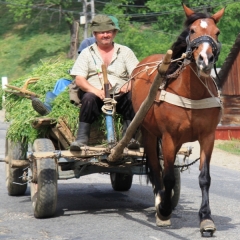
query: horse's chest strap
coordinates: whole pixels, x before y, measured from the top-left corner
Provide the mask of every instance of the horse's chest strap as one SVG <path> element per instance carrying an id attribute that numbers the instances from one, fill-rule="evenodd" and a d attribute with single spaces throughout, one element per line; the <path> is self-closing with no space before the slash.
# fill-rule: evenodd
<path id="1" fill-rule="evenodd" d="M 222 105 L 219 97 L 212 97 L 199 100 L 194 100 L 179 96 L 175 94 L 168 92 L 164 90 L 161 90 L 160 94 L 157 97 L 156 102 L 160 102 L 162 101 L 167 102 L 171 104 L 185 108 L 194 109 L 205 109 L 209 108 L 220 107 L 221 109 Z"/>

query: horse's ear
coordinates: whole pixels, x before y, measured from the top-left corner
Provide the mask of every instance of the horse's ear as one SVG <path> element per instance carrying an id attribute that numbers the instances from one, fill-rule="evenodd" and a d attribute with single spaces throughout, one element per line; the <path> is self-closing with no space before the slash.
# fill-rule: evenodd
<path id="1" fill-rule="evenodd" d="M 186 16 L 188 17 L 195 13 L 195 12 L 182 3 L 182 5 L 184 9 Z"/>
<path id="2" fill-rule="evenodd" d="M 219 21 L 223 15 L 225 10 L 225 8 L 222 9 L 218 11 L 218 12 L 213 15 L 212 14 L 212 18 L 217 22 L 215 23 L 219 22 Z"/>

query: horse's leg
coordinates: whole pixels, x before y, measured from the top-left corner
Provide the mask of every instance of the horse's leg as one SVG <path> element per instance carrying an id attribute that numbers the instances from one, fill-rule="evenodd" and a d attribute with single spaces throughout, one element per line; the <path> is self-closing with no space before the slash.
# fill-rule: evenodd
<path id="1" fill-rule="evenodd" d="M 152 184 L 154 194 L 155 198 L 155 206 L 158 213 L 159 206 L 161 202 L 161 191 L 163 188 L 162 173 L 162 169 L 160 165 L 158 153 L 158 141 L 157 137 L 148 132 L 146 129 L 142 128 L 142 133 L 143 137 L 142 137 L 146 154 L 147 162 L 147 166 L 150 170 L 149 174 L 149 178 Z M 159 226 L 167 226 L 171 225 L 169 218 L 165 219 L 159 219 L 157 212 L 156 215 L 156 225 Z"/>
<path id="2" fill-rule="evenodd" d="M 200 155 L 200 166 L 199 168 L 200 172 L 199 179 L 199 183 L 202 193 L 202 201 L 201 206 L 199 211 L 200 225 L 200 230 L 202 234 L 205 232 L 210 232 L 211 235 L 215 232 L 216 228 L 211 216 L 211 212 L 209 202 L 209 190 L 211 182 L 210 171 L 210 162 L 213 149 L 214 145 L 214 133 L 203 140 L 199 141 L 201 150 Z"/>
<path id="3" fill-rule="evenodd" d="M 172 195 L 172 191 L 174 187 L 175 183 L 174 168 L 174 164 L 177 150 L 171 137 L 169 136 L 164 135 L 162 139 L 162 149 L 164 161 L 164 168 L 163 177 L 164 191 L 161 192 L 161 203 L 157 211 L 158 215 L 160 219 L 170 219 L 172 211 L 172 205 L 171 201 Z"/>

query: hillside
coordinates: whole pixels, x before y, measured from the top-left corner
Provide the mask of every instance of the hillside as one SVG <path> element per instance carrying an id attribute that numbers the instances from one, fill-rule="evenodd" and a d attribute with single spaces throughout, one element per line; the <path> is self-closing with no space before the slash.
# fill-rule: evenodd
<path id="1" fill-rule="evenodd" d="M 38 65 L 39 61 L 43 61 L 51 59 L 66 59 L 67 53 L 69 49 L 70 37 L 69 28 L 63 19 L 59 18 L 58 14 L 45 13 L 40 20 L 26 20 L 23 22 L 14 22 L 12 14 L 7 9 L 5 5 L 1 3 L 0 10 L 0 42 L 1 46 L 0 53 L 0 77 L 7 76 L 10 81 L 21 77 L 30 72 Z M 115 40 L 119 43 L 130 47 L 135 53 L 139 60 L 154 53 L 165 53 L 170 47 L 180 33 L 182 29 L 181 27 L 177 32 L 169 33 L 154 28 L 154 26 L 141 23 L 130 23 L 120 17 L 120 27 L 122 31 L 119 32 Z M 234 22 L 232 18 L 233 12 L 237 14 L 236 9 L 240 10 L 239 3 L 227 6 L 225 15 L 220 23 L 221 34 L 219 38 L 222 43 L 222 49 L 217 63 L 217 67 L 221 67 L 232 46 L 239 31 L 238 23 Z M 80 35 L 83 35 L 83 29 L 80 28 Z M 232 21 L 231 25 L 228 21 Z"/>
<path id="2" fill-rule="evenodd" d="M 0 46 L 1 44 L 0 53 L 0 72 L 1 76 L 7 76 L 10 81 L 31 72 L 34 67 L 38 64 L 40 60 L 44 60 L 54 58 L 66 58 L 66 54 L 68 50 L 70 37 L 68 28 L 63 21 L 57 27 L 55 22 L 50 23 L 48 18 L 43 19 L 41 23 L 27 22 L 21 22 L 15 23 L 12 18 L 11 14 L 7 10 L 5 6 L 1 4 L 0 13 Z"/>

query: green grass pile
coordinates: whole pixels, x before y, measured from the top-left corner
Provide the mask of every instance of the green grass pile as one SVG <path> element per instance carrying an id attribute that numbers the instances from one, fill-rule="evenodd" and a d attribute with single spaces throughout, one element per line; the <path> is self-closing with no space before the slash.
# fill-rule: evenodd
<path id="1" fill-rule="evenodd" d="M 37 138 L 43 135 L 46 129 L 38 130 L 34 129 L 31 124 L 33 120 L 41 116 L 32 108 L 32 104 L 30 99 L 23 97 L 16 96 L 15 94 L 5 92 L 5 101 L 4 105 L 6 110 L 6 121 L 10 123 L 7 133 L 7 138 L 14 142 L 31 143 Z M 40 99 L 44 102 L 47 91 L 53 91 L 55 83 L 61 78 L 72 80 L 71 76 L 68 74 L 68 70 L 73 66 L 73 60 L 52 60 L 45 62 L 40 62 L 36 68 L 30 74 L 15 80 L 11 81 L 10 85 L 20 88 L 23 86 L 27 79 L 35 77 L 40 77 L 37 82 L 29 84 L 27 90 L 38 94 Z M 66 119 L 70 128 L 74 133 L 78 120 L 79 108 L 70 103 L 69 99 L 68 88 L 66 90 L 57 96 L 52 104 L 53 104 L 53 109 L 48 116 L 57 120 L 60 116 Z M 6 90 L 12 90 L 11 88 Z"/>

